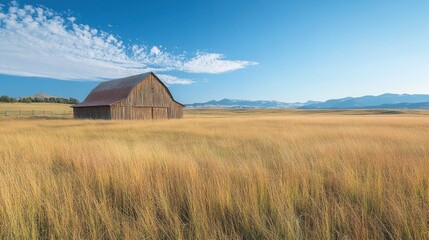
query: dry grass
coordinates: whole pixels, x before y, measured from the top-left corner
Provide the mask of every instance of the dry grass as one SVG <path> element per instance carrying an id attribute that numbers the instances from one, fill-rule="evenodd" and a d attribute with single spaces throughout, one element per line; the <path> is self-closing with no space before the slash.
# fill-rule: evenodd
<path id="1" fill-rule="evenodd" d="M 18 119 L 0 118 L 0 239 L 33 239 L 37 238 L 66 239 L 232 239 L 425 239 L 429 238 L 429 117 L 426 112 L 388 115 L 350 115 L 357 112 L 319 113 L 292 111 L 269 112 L 247 111 L 243 114 L 219 111 L 208 118 L 188 110 L 186 119 L 163 121 L 93 121 Z"/>
<path id="2" fill-rule="evenodd" d="M 0 103 L 0 112 L 9 111 L 18 111 L 23 110 L 21 111 L 36 110 L 67 110 L 67 111 L 71 109 L 69 104 L 65 104 L 47 103 Z"/>
<path id="3" fill-rule="evenodd" d="M 10 118 L 19 119 L 27 118 L 38 119 L 57 119 L 72 118 L 72 110 L 71 105 L 67 104 L 45 103 L 0 103 L 0 118 L 7 118 L 12 119 Z"/>

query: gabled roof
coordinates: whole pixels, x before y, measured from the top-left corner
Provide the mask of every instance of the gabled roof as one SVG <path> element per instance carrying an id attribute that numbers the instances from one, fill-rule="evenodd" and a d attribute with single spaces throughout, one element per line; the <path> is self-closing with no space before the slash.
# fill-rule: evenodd
<path id="1" fill-rule="evenodd" d="M 105 106 L 109 106 L 128 97 L 128 96 L 134 88 L 151 74 L 157 79 L 161 82 L 161 84 L 165 87 L 167 92 L 173 101 L 183 106 L 183 105 L 174 100 L 170 92 L 166 86 L 159 79 L 156 75 L 151 72 L 147 72 L 149 73 L 145 73 L 127 77 L 108 81 L 100 83 L 97 87 L 93 89 L 83 102 L 71 107 L 82 107 Z"/>

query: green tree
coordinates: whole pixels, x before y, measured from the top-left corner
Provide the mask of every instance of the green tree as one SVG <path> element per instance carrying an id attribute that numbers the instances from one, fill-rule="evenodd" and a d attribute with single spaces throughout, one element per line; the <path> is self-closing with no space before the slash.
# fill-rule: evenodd
<path id="1" fill-rule="evenodd" d="M 10 97 L 5 95 L 1 96 L 0 97 L 0 102 L 10 102 Z"/>
<path id="2" fill-rule="evenodd" d="M 24 98 L 20 98 L 19 101 L 19 102 L 26 103 L 32 103 L 33 102 L 31 97 L 22 97 Z"/>
<path id="3" fill-rule="evenodd" d="M 69 102 L 68 100 L 69 104 L 78 104 L 79 102 L 79 100 L 74 98 L 69 98 Z"/>

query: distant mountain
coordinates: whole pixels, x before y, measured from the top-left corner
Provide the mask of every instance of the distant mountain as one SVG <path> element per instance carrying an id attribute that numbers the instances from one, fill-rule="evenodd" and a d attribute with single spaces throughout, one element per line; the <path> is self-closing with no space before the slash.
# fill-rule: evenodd
<path id="1" fill-rule="evenodd" d="M 429 102 L 429 95 L 419 94 L 385 94 L 377 96 L 366 96 L 354 98 L 350 97 L 338 99 L 334 99 L 319 103 L 311 104 L 303 106 L 297 108 L 304 109 L 351 109 L 374 108 L 382 108 L 395 107 L 406 106 L 406 103 L 420 103 Z M 410 107 L 413 105 L 409 105 L 409 109 Z"/>
<path id="2" fill-rule="evenodd" d="M 287 103 L 273 100 L 271 101 L 257 100 L 255 101 L 245 100 L 227 99 L 223 99 L 218 101 L 214 100 L 203 103 L 199 103 L 187 104 L 186 107 L 191 108 L 295 108 L 303 106 L 307 104 L 315 104 L 319 102 L 311 101 L 304 103 Z"/>
<path id="3" fill-rule="evenodd" d="M 428 105 L 429 103 L 429 95 L 419 94 L 385 94 L 377 96 L 350 97 L 338 99 L 333 99 L 323 102 L 313 101 L 289 103 L 277 101 L 265 101 L 259 100 L 259 101 L 224 99 L 218 101 L 214 100 L 203 103 L 195 103 L 186 105 L 187 108 L 270 108 L 315 109 L 373 109 L 377 108 L 382 109 L 429 109 Z"/>
<path id="4" fill-rule="evenodd" d="M 385 104 L 377 106 L 364 107 L 367 109 L 429 109 L 429 102 L 420 102 L 418 103 L 407 103 L 389 104 Z"/>
<path id="5" fill-rule="evenodd" d="M 41 98 L 41 99 L 54 97 L 55 99 L 55 96 L 53 96 L 43 93 L 38 93 L 36 94 L 35 94 L 31 96 L 24 96 L 26 97 L 37 98 Z"/>

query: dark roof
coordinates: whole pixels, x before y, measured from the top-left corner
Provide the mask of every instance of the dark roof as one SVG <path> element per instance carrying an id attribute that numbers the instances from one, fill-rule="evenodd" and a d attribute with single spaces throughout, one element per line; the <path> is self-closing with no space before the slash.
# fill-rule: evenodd
<path id="1" fill-rule="evenodd" d="M 151 74 L 160 81 L 162 85 L 166 88 L 167 92 L 172 99 L 177 103 L 183 106 L 183 105 L 174 100 L 170 92 L 166 86 L 159 79 L 156 75 L 151 72 L 147 72 L 149 73 L 145 73 L 127 77 L 108 81 L 100 83 L 97 87 L 93 89 L 83 102 L 71 107 L 81 107 L 104 106 L 109 106 L 113 104 L 126 98 L 134 88 L 138 84 L 144 80 L 147 76 Z"/>

